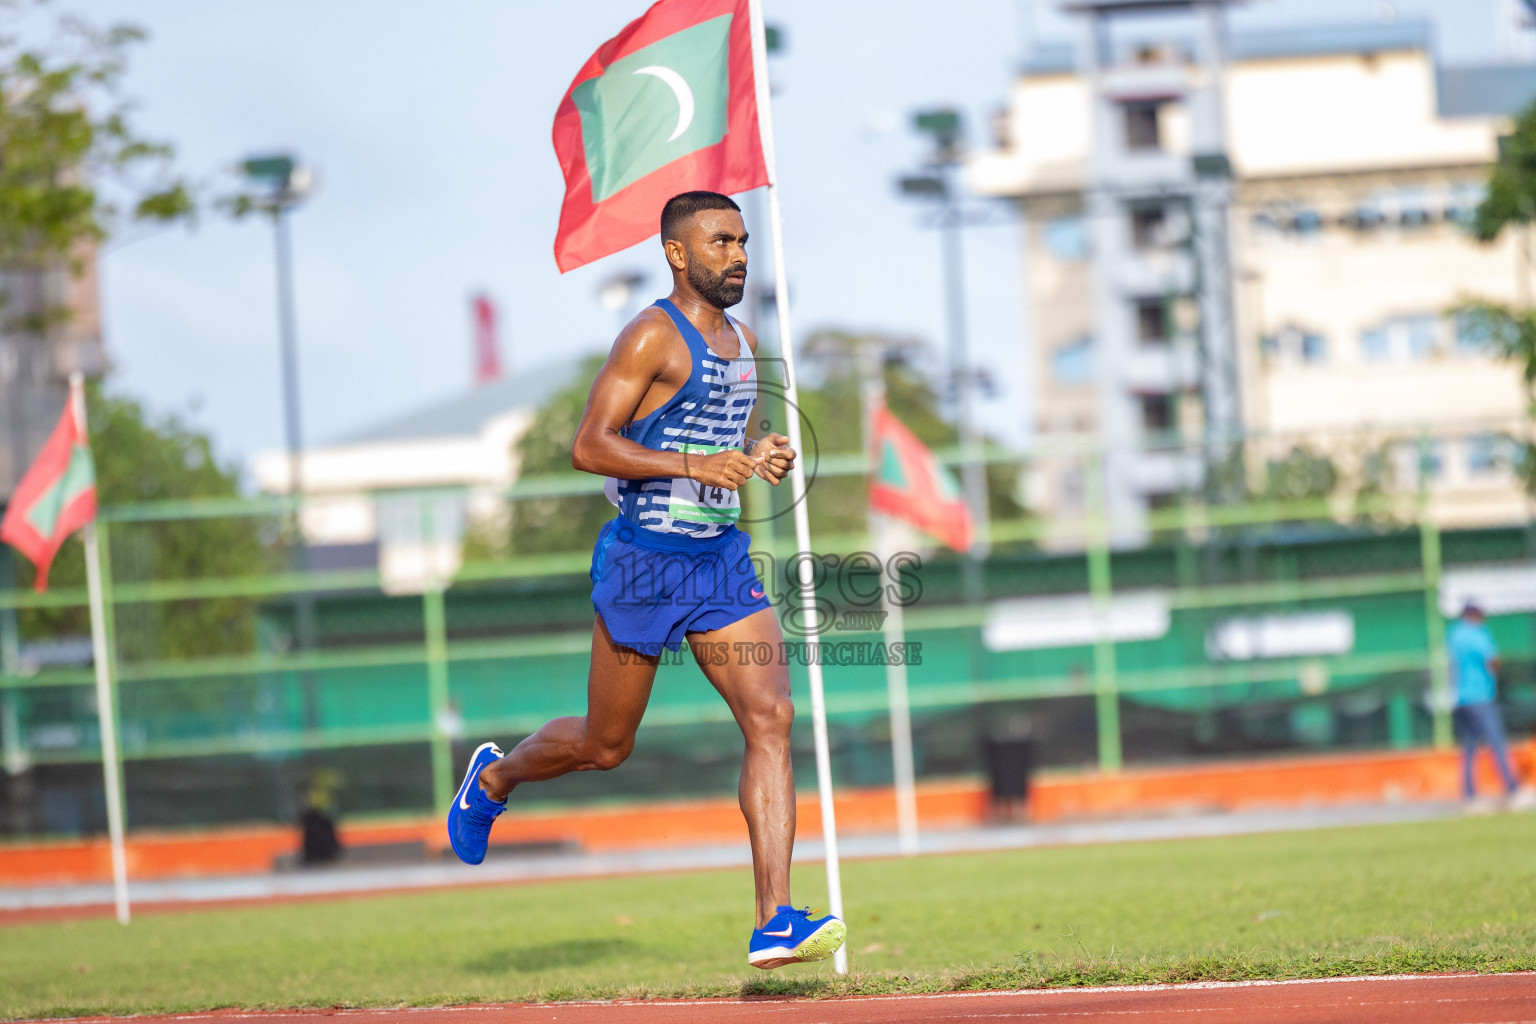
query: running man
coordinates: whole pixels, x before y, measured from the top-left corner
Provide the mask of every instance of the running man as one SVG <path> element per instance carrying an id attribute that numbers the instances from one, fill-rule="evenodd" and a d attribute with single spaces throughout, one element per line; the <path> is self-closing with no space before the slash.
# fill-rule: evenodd
<path id="1" fill-rule="evenodd" d="M 777 486 L 796 459 L 784 435 L 745 436 L 758 393 L 755 335 L 724 312 L 744 296 L 747 234 L 737 203 L 716 192 L 688 192 L 670 199 L 661 213 L 661 240 L 675 282 L 671 295 L 642 311 L 623 329 L 595 380 L 573 442 L 572 466 L 605 477 L 620 514 L 600 531 L 592 559 L 594 627 L 586 716 L 554 719 L 505 754 L 492 742 L 477 748 L 447 820 L 451 844 L 461 860 L 478 865 L 485 856 L 490 828 L 516 787 L 578 771 L 615 769 L 631 753 L 663 648 L 677 651 L 686 639 L 706 677 L 727 703 L 746 741 L 738 795 L 749 832 L 756 892 L 756 917 L 747 962 L 763 969 L 828 958 L 844 943 L 845 923 L 792 907 L 789 878 L 796 814 L 790 747 L 793 708 L 784 658 L 765 666 L 735 655 L 742 644 L 783 644 L 781 630 L 748 554 L 750 538 L 734 525 L 740 514 L 739 487 L 756 474 Z"/>

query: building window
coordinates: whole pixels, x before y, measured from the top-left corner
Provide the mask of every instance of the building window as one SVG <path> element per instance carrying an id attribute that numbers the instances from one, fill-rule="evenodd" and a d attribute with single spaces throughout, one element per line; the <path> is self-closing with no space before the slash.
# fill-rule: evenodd
<path id="1" fill-rule="evenodd" d="M 1147 250 L 1161 247 L 1166 217 L 1164 207 L 1158 206 L 1135 208 L 1131 212 L 1132 244 L 1137 250 Z"/>
<path id="2" fill-rule="evenodd" d="M 1319 365 L 1327 362 L 1327 342 L 1322 335 L 1288 325 L 1277 333 L 1261 337 L 1261 349 L 1267 357 L 1281 363 Z"/>
<path id="3" fill-rule="evenodd" d="M 1465 313 L 1458 313 L 1455 319 L 1456 350 L 1457 354 L 1464 357 L 1489 356 L 1494 354 L 1492 333 L 1487 323 L 1481 318 L 1472 316 Z"/>
<path id="4" fill-rule="evenodd" d="M 1138 338 L 1142 343 L 1153 344 L 1166 342 L 1168 334 L 1168 321 L 1166 305 L 1162 298 L 1137 300 L 1136 307 Z"/>
<path id="5" fill-rule="evenodd" d="M 1386 217 L 1379 203 L 1374 197 L 1360 202 L 1345 219 L 1348 224 L 1358 231 L 1371 231 L 1380 227 L 1385 223 Z"/>
<path id="6" fill-rule="evenodd" d="M 1440 318 L 1432 315 L 1415 315 L 1391 318 L 1361 333 L 1361 349 L 1365 362 L 1404 363 L 1429 360 L 1440 346 Z"/>
<path id="7" fill-rule="evenodd" d="M 1163 394 L 1141 396 L 1142 426 L 1149 432 L 1169 431 L 1174 427 L 1173 406 L 1170 395 Z"/>
<path id="8" fill-rule="evenodd" d="M 1316 210 L 1287 200 L 1275 200 L 1265 204 L 1264 208 L 1254 215 L 1254 224 L 1256 228 L 1295 237 L 1316 236 L 1323 228 L 1323 219 Z"/>
<path id="9" fill-rule="evenodd" d="M 1409 357 L 1416 361 L 1429 359 L 1437 346 L 1438 326 L 1438 318 L 1430 316 L 1417 316 L 1405 319 L 1405 328 Z"/>
<path id="10" fill-rule="evenodd" d="M 1421 230 L 1428 227 L 1431 219 L 1427 193 L 1425 189 L 1413 187 L 1400 189 L 1396 197 L 1398 209 L 1398 222 L 1404 230 Z"/>
<path id="11" fill-rule="evenodd" d="M 1365 331 L 1360 338 L 1364 359 L 1371 362 L 1385 362 L 1391 359 L 1391 352 L 1388 334 L 1385 328 L 1378 327 Z"/>
<path id="12" fill-rule="evenodd" d="M 1440 480 L 1444 472 L 1444 441 L 1432 440 L 1427 442 L 1411 441 L 1398 442 L 1393 446 L 1396 478 L 1410 489 L 1422 484 Z"/>
<path id="13" fill-rule="evenodd" d="M 1154 102 L 1132 102 L 1124 105 L 1126 148 L 1131 151 L 1141 151 L 1158 150 L 1162 149 L 1159 124 L 1159 104 Z"/>
<path id="14" fill-rule="evenodd" d="M 1043 233 L 1044 243 L 1048 251 L 1059 260 L 1075 262 L 1085 260 L 1088 256 L 1086 231 L 1083 218 L 1076 215 L 1052 219 L 1045 223 Z"/>
<path id="15" fill-rule="evenodd" d="M 1494 473 L 1499 469 L 1500 463 L 1509 460 L 1508 439 L 1494 434 L 1482 434 L 1469 437 L 1464 441 L 1466 467 L 1468 475 L 1472 477 L 1485 477 Z"/>
<path id="16" fill-rule="evenodd" d="M 1059 384 L 1070 385 L 1086 384 L 1092 381 L 1093 371 L 1092 338 L 1084 337 L 1059 348 L 1051 355 L 1051 370 L 1053 379 Z"/>

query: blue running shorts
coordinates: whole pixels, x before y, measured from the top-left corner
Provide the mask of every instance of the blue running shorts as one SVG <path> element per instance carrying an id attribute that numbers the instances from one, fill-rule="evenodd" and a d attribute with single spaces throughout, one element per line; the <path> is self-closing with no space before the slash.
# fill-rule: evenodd
<path id="1" fill-rule="evenodd" d="M 658 656 L 663 648 L 678 651 L 687 633 L 717 630 L 771 606 L 749 555 L 750 536 L 733 526 L 716 538 L 702 539 L 647 530 L 621 516 L 604 525 L 596 542 L 590 571 L 593 606 L 616 643 L 649 656 Z"/>

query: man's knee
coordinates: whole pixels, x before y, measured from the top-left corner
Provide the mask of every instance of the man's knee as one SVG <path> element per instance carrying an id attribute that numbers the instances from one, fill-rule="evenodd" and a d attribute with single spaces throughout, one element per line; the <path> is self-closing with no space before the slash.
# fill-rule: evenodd
<path id="1" fill-rule="evenodd" d="M 785 694 L 755 708 L 750 718 L 750 728 L 757 738 L 787 738 L 791 731 L 794 717 L 794 707 L 791 699 Z"/>

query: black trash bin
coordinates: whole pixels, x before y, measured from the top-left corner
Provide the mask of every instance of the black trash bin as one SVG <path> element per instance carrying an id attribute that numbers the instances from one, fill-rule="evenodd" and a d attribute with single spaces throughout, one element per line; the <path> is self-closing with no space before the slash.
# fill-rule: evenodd
<path id="1" fill-rule="evenodd" d="M 1034 744 L 1028 719 L 1008 719 L 984 738 L 984 748 L 991 789 L 991 815 L 994 822 L 1015 823 L 1027 820 L 1030 784 L 1035 761 Z"/>

